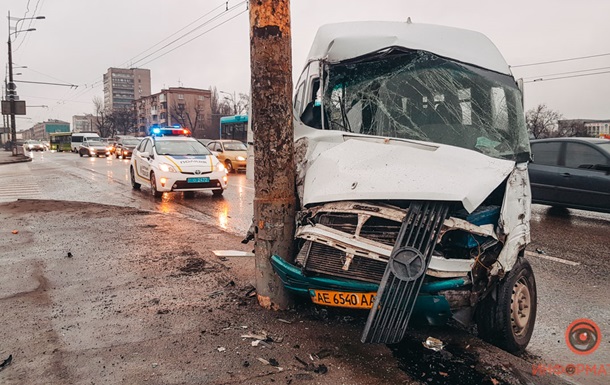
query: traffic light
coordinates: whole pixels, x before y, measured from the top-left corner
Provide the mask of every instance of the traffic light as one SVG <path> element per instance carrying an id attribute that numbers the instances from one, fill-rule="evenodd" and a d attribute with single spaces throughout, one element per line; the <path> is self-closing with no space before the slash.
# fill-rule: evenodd
<path id="1" fill-rule="evenodd" d="M 16 85 L 14 82 L 11 82 L 7 83 L 7 100 L 18 100 L 18 98 L 16 96 Z"/>

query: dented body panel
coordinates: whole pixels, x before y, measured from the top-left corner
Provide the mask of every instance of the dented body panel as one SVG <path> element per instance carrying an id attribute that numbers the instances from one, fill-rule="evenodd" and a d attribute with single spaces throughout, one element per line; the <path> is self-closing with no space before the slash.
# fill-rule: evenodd
<path id="1" fill-rule="evenodd" d="M 372 309 L 361 341 L 394 343 L 401 339 L 410 319 L 422 319 L 434 324 L 453 316 L 459 323 L 470 324 L 480 303 L 492 294 L 517 263 L 530 239 L 530 190 L 527 169 L 529 146 L 520 91 L 499 51 L 486 37 L 475 32 L 437 26 L 406 23 L 358 22 L 327 25 L 319 30 L 303 72 L 296 86 L 294 107 L 296 186 L 300 207 L 297 217 L 295 237 L 299 250 L 292 264 L 278 257 L 271 262 L 287 288 L 322 305 L 343 306 L 344 298 L 359 298 L 357 294 L 377 292 L 373 305 L 361 294 L 364 304 Z M 346 307 L 364 306 L 347 301 Z"/>

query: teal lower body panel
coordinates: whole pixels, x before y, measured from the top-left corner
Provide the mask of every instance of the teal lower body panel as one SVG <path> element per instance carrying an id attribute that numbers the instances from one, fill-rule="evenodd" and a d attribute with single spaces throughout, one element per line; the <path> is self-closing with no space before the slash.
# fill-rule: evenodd
<path id="1" fill-rule="evenodd" d="M 378 290 L 378 284 L 338 278 L 314 276 L 307 276 L 302 273 L 301 269 L 287 262 L 275 254 L 271 259 L 272 266 L 282 281 L 286 289 L 295 294 L 304 297 L 311 297 L 313 290 L 327 290 L 343 292 L 370 293 Z M 414 306 L 413 313 L 413 320 L 418 323 L 424 323 L 432 325 L 440 325 L 446 323 L 452 315 L 449 303 L 443 295 L 433 294 L 439 291 L 461 288 L 467 283 L 463 278 L 427 282 L 423 284 Z"/>

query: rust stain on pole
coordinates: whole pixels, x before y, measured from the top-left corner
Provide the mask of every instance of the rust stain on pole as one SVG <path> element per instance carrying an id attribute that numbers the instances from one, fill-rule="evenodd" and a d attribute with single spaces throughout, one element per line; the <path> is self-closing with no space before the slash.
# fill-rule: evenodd
<path id="1" fill-rule="evenodd" d="M 254 169 L 255 178 L 254 219 L 256 226 L 255 240 L 256 282 L 259 304 L 268 309 L 285 309 L 292 303 L 279 278 L 274 272 L 270 263 L 270 257 L 274 254 L 291 261 L 293 252 L 294 218 L 296 208 L 292 106 L 292 75 L 290 19 L 290 2 L 285 0 L 250 0 L 251 46 L 251 62 L 252 124 L 255 162 Z"/>

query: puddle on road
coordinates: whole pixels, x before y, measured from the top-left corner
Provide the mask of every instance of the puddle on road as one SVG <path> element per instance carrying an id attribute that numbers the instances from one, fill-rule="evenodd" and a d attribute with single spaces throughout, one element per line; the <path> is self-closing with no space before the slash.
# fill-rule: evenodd
<path id="1" fill-rule="evenodd" d="M 449 345 L 439 352 L 432 351 L 424 347 L 421 341 L 407 338 L 402 343 L 389 346 L 399 363 L 400 368 L 413 378 L 429 385 L 470 385 L 474 384 L 481 385 L 510 385 L 502 380 L 482 373 L 477 369 L 478 361 L 475 354 L 455 346 Z"/>

